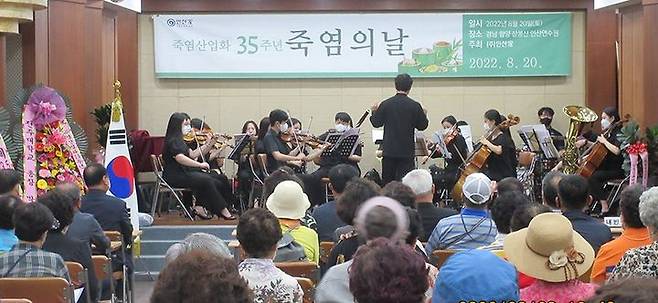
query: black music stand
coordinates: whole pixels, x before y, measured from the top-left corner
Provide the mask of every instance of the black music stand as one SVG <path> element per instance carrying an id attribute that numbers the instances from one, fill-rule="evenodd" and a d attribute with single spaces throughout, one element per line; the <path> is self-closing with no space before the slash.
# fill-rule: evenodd
<path id="1" fill-rule="evenodd" d="M 416 136 L 415 145 L 415 167 L 417 168 L 419 167 L 418 158 L 419 157 L 425 157 L 429 156 L 429 152 L 427 148 L 427 144 L 425 139 L 422 135 L 418 135 Z"/>
<path id="2" fill-rule="evenodd" d="M 322 152 L 321 157 L 329 157 L 333 155 L 336 155 L 335 152 L 338 151 L 338 155 L 341 157 L 347 158 L 352 155 L 353 155 L 358 145 L 360 138 L 360 130 L 357 128 L 353 128 L 342 133 L 329 133 L 324 141 L 332 144 L 332 146 L 326 149 Z"/>
<path id="3" fill-rule="evenodd" d="M 233 136 L 235 144 L 234 145 L 235 147 L 227 157 L 227 158 L 236 162 L 239 162 L 241 154 L 244 149 L 251 141 L 251 136 L 246 134 L 237 134 Z"/>

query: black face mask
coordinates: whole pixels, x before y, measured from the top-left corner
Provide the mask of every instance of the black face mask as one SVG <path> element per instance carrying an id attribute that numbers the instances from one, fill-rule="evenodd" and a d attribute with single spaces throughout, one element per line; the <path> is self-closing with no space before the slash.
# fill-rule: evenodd
<path id="1" fill-rule="evenodd" d="M 540 121 L 540 123 L 545 125 L 548 126 L 551 124 L 552 120 L 552 118 L 541 118 Z"/>

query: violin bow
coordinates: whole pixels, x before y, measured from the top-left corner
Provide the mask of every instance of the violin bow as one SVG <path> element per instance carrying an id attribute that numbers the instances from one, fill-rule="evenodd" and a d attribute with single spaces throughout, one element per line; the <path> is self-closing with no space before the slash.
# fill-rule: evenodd
<path id="1" fill-rule="evenodd" d="M 195 133 L 195 140 L 200 151 L 201 158 L 203 163 L 207 162 L 205 160 L 204 152 L 203 154 L 202 146 L 200 145 L 197 137 Z M 203 127 L 205 124 L 205 114 L 202 119 L 201 129 L 203 129 Z"/>
<path id="2" fill-rule="evenodd" d="M 292 118 L 289 111 L 288 113 L 287 111 L 288 118 L 289 128 L 292 128 L 293 126 Z M 297 135 L 295 131 L 292 131 L 293 135 L 293 137 L 295 140 L 297 146 L 299 146 L 299 141 Z"/>
<path id="3" fill-rule="evenodd" d="M 370 110 L 366 110 L 362 116 L 360 118 L 356 124 L 355 128 L 360 128 L 360 127 L 363 123 L 367 117 L 370 113 Z"/>

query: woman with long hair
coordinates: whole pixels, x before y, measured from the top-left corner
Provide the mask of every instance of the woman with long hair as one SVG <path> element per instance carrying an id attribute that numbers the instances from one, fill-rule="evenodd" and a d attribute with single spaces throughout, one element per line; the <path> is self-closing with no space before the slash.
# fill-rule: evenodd
<path id="1" fill-rule="evenodd" d="M 221 181 L 217 179 L 207 172 L 209 168 L 209 164 L 204 162 L 198 162 L 194 160 L 202 154 L 208 152 L 216 142 L 216 138 L 212 137 L 208 138 L 204 144 L 193 150 L 188 147 L 183 140 L 183 136 L 191 131 L 190 120 L 189 115 L 178 112 L 171 115 L 168 124 L 165 136 L 165 144 L 163 152 L 164 169 L 163 176 L 166 181 L 174 187 L 190 188 L 193 192 L 200 202 L 204 203 L 206 208 L 214 215 L 230 220 L 235 219 L 228 210 L 226 198 L 221 193 L 223 185 Z M 199 208 L 192 208 L 194 214 L 202 218 L 208 218 Z"/>
<path id="2" fill-rule="evenodd" d="M 252 120 L 248 120 L 243 125 L 241 133 L 250 137 L 244 139 L 249 141 L 242 151 L 238 163 L 238 169 L 237 173 L 238 183 L 238 194 L 241 201 L 244 201 L 249 195 L 251 188 L 251 184 L 253 180 L 253 175 L 249 161 L 249 156 L 255 154 L 255 144 L 259 130 L 259 128 L 256 122 Z"/>
<path id="3" fill-rule="evenodd" d="M 489 139 L 483 137 L 479 142 L 487 147 L 492 151 L 487 161 L 486 166 L 483 172 L 493 181 L 499 181 L 507 177 L 517 177 L 516 168 L 518 162 L 516 156 L 516 148 L 509 129 L 503 129 Z M 505 119 L 497 110 L 491 109 L 484 113 L 484 129 L 487 134 L 504 121 Z"/>

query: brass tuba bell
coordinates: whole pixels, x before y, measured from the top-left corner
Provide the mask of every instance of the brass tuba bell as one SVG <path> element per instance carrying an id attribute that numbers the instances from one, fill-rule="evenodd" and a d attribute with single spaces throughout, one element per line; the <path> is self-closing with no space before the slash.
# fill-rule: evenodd
<path id="1" fill-rule="evenodd" d="M 569 130 L 565 137 L 565 151 L 563 157 L 563 164 L 562 171 L 567 174 L 573 174 L 579 169 L 579 154 L 578 149 L 576 146 L 576 140 L 581 128 L 581 124 L 594 122 L 598 119 L 598 115 L 592 110 L 586 107 L 574 105 L 563 107 L 563 112 L 569 117 L 570 121 Z"/>

